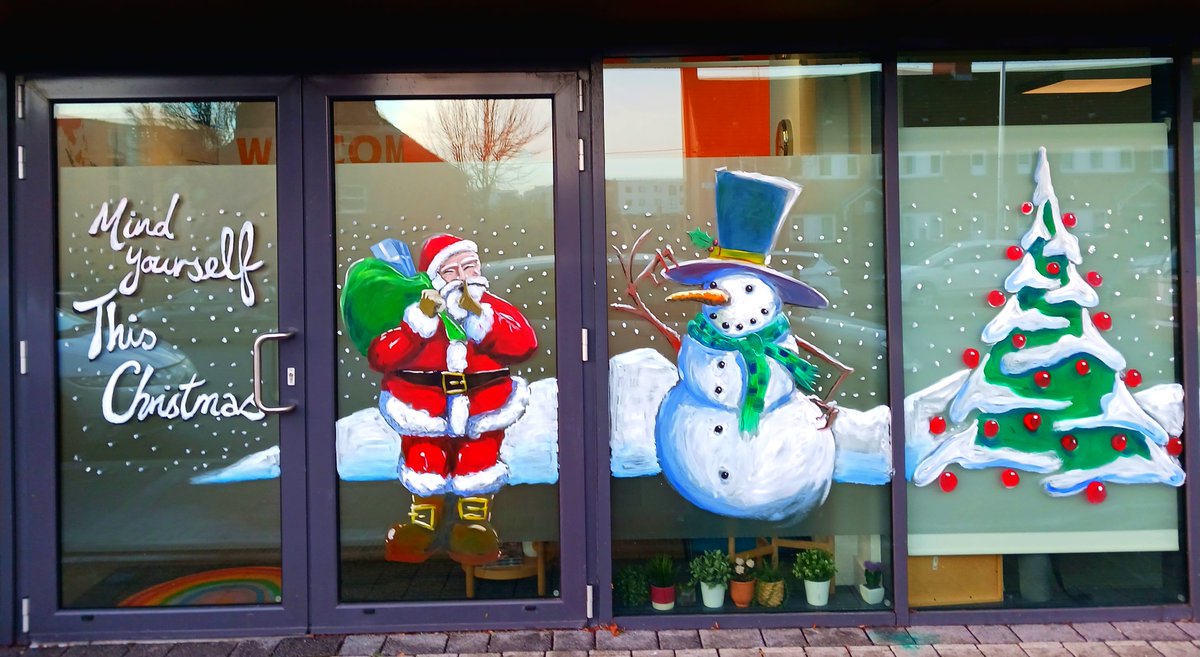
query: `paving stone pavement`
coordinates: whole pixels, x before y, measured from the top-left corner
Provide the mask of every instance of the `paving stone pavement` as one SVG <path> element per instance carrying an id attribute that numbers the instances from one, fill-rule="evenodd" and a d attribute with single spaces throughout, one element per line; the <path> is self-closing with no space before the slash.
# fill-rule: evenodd
<path id="1" fill-rule="evenodd" d="M 741 629 L 712 628 L 696 630 L 623 630 L 618 627 L 547 630 L 441 632 L 264 637 L 202 641 L 90 642 L 0 647 L 0 657 L 1200 657 L 1200 622 L 1091 622 L 1070 624 L 934 625 L 900 627 L 812 627 Z"/>

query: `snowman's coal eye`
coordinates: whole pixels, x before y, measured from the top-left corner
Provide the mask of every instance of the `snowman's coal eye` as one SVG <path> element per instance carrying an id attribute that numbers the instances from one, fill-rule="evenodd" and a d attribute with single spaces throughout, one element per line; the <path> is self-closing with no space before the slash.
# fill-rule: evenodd
<path id="1" fill-rule="evenodd" d="M 747 285 L 745 286 L 745 290 L 748 294 L 749 293 L 753 291 L 754 287 L 753 285 Z"/>
<path id="2" fill-rule="evenodd" d="M 728 480 L 731 474 L 725 469 L 723 468 L 719 470 L 719 475 L 722 480 Z"/>
<path id="3" fill-rule="evenodd" d="M 731 325 L 727 322 L 725 322 L 721 324 L 723 329 L 728 329 L 730 326 Z"/>
<path id="4" fill-rule="evenodd" d="M 760 308 L 760 313 L 765 316 L 769 314 L 769 312 L 767 308 L 762 308 L 761 310 Z"/>
<path id="5" fill-rule="evenodd" d="M 715 313 L 710 313 L 709 316 L 710 319 L 715 319 L 717 318 L 717 314 Z"/>
<path id="6" fill-rule="evenodd" d="M 718 434 L 722 433 L 723 431 L 723 426 L 721 425 L 716 425 L 714 428 L 714 432 Z"/>
<path id="7" fill-rule="evenodd" d="M 717 285 L 715 281 L 709 283 L 709 288 L 712 289 L 716 289 L 717 287 Z"/>

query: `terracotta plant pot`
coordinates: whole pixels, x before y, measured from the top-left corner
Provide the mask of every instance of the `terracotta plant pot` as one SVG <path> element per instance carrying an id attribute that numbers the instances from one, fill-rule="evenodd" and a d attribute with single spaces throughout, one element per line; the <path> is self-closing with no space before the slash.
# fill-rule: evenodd
<path id="1" fill-rule="evenodd" d="M 764 607 L 778 607 L 783 603 L 785 591 L 785 583 L 781 579 L 780 581 L 766 582 L 758 581 L 756 589 L 756 600 L 758 604 Z"/>
<path id="2" fill-rule="evenodd" d="M 729 584 L 730 597 L 737 607 L 748 607 L 754 598 L 755 584 L 755 580 L 745 581 L 731 580 Z"/>
<path id="3" fill-rule="evenodd" d="M 671 586 L 663 587 L 652 585 L 650 587 L 650 598 L 652 606 L 655 610 L 665 611 L 673 609 L 675 605 L 675 586 Z"/>

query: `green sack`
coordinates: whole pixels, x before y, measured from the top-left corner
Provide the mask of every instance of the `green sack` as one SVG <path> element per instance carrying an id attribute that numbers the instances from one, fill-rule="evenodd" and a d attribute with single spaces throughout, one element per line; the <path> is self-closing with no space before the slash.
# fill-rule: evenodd
<path id="1" fill-rule="evenodd" d="M 405 276 L 384 261 L 369 256 L 353 264 L 347 274 L 340 301 L 341 317 L 349 338 L 359 352 L 365 356 L 372 341 L 381 334 L 400 325 L 406 308 L 419 300 L 423 291 L 432 288 L 430 277 L 423 271 L 412 277 Z"/>

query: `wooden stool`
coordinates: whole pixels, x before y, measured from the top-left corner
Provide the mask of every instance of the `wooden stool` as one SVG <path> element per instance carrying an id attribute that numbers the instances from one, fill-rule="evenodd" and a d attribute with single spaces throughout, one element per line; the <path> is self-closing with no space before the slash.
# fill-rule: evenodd
<path id="1" fill-rule="evenodd" d="M 757 537 L 755 547 L 740 551 L 735 551 L 735 537 L 728 536 L 728 553 L 731 560 L 738 557 L 747 558 L 770 556 L 774 566 L 779 567 L 779 548 L 809 549 L 816 548 L 827 550 L 830 554 L 835 554 L 834 550 L 835 546 L 834 535 L 819 537 L 814 537 L 810 540 L 793 539 L 774 537 Z M 834 592 L 836 587 L 835 578 L 830 579 L 830 592 Z"/>
<path id="2" fill-rule="evenodd" d="M 493 564 L 474 566 L 463 566 L 466 577 L 466 597 L 472 600 L 475 596 L 475 579 L 505 581 L 537 576 L 537 595 L 543 598 L 546 594 L 546 545 L 544 541 L 533 541 L 533 547 L 536 557 L 524 556 L 520 563 L 499 565 Z"/>

